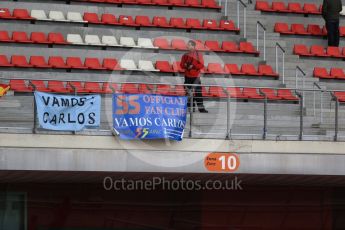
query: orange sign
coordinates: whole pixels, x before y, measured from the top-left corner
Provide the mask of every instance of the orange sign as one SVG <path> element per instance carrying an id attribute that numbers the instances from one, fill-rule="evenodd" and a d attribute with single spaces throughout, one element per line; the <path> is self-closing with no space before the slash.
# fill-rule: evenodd
<path id="1" fill-rule="evenodd" d="M 221 172 L 234 172 L 238 169 L 240 164 L 240 160 L 238 155 L 233 153 L 210 153 L 205 157 L 204 164 L 205 166 L 208 171 Z"/>

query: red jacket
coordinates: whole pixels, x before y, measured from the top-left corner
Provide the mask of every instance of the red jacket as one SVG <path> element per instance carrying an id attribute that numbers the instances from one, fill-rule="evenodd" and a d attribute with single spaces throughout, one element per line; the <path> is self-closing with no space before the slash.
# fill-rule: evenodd
<path id="1" fill-rule="evenodd" d="M 200 53 L 194 50 L 195 51 L 191 51 L 183 55 L 181 60 L 180 67 L 185 70 L 185 76 L 188 77 L 195 78 L 199 77 L 200 71 L 204 68 L 204 64 L 203 55 Z M 188 70 L 188 66 L 192 66 L 192 68 Z"/>

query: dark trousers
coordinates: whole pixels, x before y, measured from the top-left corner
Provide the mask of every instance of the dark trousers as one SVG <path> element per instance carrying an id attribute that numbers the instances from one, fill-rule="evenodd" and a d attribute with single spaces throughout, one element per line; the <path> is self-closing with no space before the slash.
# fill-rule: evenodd
<path id="1" fill-rule="evenodd" d="M 328 40 L 328 46 L 333 46 L 338 47 L 339 45 L 339 20 L 328 20 L 326 21 L 326 25 Z"/>
<path id="2" fill-rule="evenodd" d="M 201 81 L 199 77 L 197 78 L 193 78 L 185 77 L 185 84 L 195 84 L 198 86 L 185 86 L 186 91 L 186 95 L 189 96 L 188 92 L 191 90 L 193 91 L 194 89 L 193 102 L 194 108 L 195 104 L 196 104 L 199 109 L 204 108 L 202 94 Z M 190 107 L 190 97 L 188 100 L 187 107 Z"/>

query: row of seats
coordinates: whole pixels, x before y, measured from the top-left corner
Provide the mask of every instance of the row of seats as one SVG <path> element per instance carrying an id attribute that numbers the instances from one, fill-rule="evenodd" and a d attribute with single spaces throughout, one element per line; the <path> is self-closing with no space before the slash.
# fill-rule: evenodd
<path id="1" fill-rule="evenodd" d="M 336 67 L 331 68 L 329 72 L 328 72 L 326 68 L 322 67 L 314 67 L 313 74 L 314 77 L 326 79 L 338 79 L 345 80 L 345 74 L 343 69 L 341 68 L 334 68 Z"/>
<path id="2" fill-rule="evenodd" d="M 274 12 L 289 13 L 310 14 L 321 14 L 322 6 L 323 5 L 317 6 L 316 4 L 312 3 L 304 3 L 303 8 L 300 3 L 296 2 L 289 2 L 286 6 L 285 2 L 279 2 L 275 1 L 270 4 L 270 3 L 266 1 L 260 0 L 261 1 L 256 1 L 255 8 L 257 10 L 268 12 Z"/>
<path id="3" fill-rule="evenodd" d="M 295 44 L 293 49 L 293 53 L 297 55 L 309 57 L 326 57 L 341 58 L 345 58 L 345 47 L 342 48 L 342 49 L 338 47 L 332 47 L 330 46 L 325 48 L 325 47 L 318 45 L 312 45 L 309 50 L 309 48 L 306 45 L 302 44 Z"/>
<path id="4" fill-rule="evenodd" d="M 291 24 L 291 29 L 287 23 L 280 22 L 276 22 L 274 27 L 274 31 L 281 34 L 292 35 L 298 35 L 317 36 L 325 36 L 327 35 L 327 31 L 325 26 L 321 27 L 320 25 L 310 24 L 305 28 L 305 26 L 306 25 L 294 23 L 296 24 Z M 340 36 L 345 36 L 345 27 L 343 26 L 339 26 Z"/>
<path id="5" fill-rule="evenodd" d="M 202 8 L 221 9 L 221 6 L 218 5 L 215 0 L 201 0 L 201 2 L 198 0 L 78 0 L 83 2 L 100 3 L 121 4 L 128 4 L 145 5 L 166 6 L 187 7 Z"/>
<path id="6" fill-rule="evenodd" d="M 39 44 L 64 44 L 85 45 L 108 46 L 122 47 L 141 48 L 154 49 L 179 50 L 184 51 L 188 50 L 186 41 L 182 39 L 173 39 L 170 41 L 164 38 L 156 38 L 152 40 L 148 38 L 139 38 L 136 40 L 132 37 L 121 37 L 118 39 L 114 36 L 103 35 L 101 38 L 97 35 L 85 35 L 84 39 L 78 34 L 67 34 L 67 39 L 60 33 L 48 33 L 48 35 L 42 32 L 32 32 L 30 35 L 22 31 L 13 31 L 11 36 L 8 31 L 0 31 L 0 42 L 32 43 Z M 259 52 L 256 50 L 251 42 L 241 42 L 238 44 L 232 41 L 224 41 L 220 44 L 218 41 L 212 40 L 207 40 L 204 42 L 196 39 L 196 49 L 200 51 L 226 52 L 233 53 L 245 53 L 259 55 Z"/>
<path id="7" fill-rule="evenodd" d="M 239 32 L 239 28 L 236 27 L 233 21 L 229 20 L 221 20 L 218 22 L 213 19 L 205 19 L 201 22 L 198 18 L 187 18 L 185 21 L 183 18 L 175 17 L 170 18 L 169 23 L 167 18 L 163 16 L 153 16 L 152 22 L 148 16 L 139 15 L 134 18 L 132 16 L 124 15 L 120 15 L 118 19 L 112 14 L 102 14 L 100 18 L 96 13 L 84 12 L 83 18 L 79 12 L 68 12 L 66 19 L 62 11 L 50 11 L 48 18 L 44 10 L 31 10 L 31 16 L 26 9 L 14 9 L 12 15 L 8 9 L 4 8 L 0 12 L 0 19 L 10 19 L 55 21 L 64 22 L 76 22 L 96 24 L 107 25 L 113 25 L 137 27 L 153 27 L 168 28 L 189 29 L 193 29 L 221 31 L 232 31 Z"/>
<path id="8" fill-rule="evenodd" d="M 13 79 L 9 83 L 12 90 L 16 92 L 32 92 L 35 90 L 44 92 L 67 93 L 99 93 L 103 94 L 114 93 L 145 94 L 155 94 L 185 96 L 184 86 L 180 85 L 173 86 L 164 84 L 160 85 L 124 83 L 120 87 L 117 83 L 102 82 L 104 83 L 94 82 L 75 82 L 49 81 L 46 83 L 41 80 L 32 80 L 27 83 L 25 80 Z M 268 100 L 283 100 L 298 101 L 298 98 L 288 89 L 277 89 L 277 90 L 269 88 L 260 89 L 254 88 L 226 87 L 225 89 L 219 86 L 212 86 L 208 87 L 202 86 L 202 94 L 204 97 L 227 98 L 229 95 L 231 98 L 244 99 L 264 99 L 266 95 Z"/>
<path id="9" fill-rule="evenodd" d="M 151 61 L 139 60 L 138 65 L 132 59 L 121 59 L 119 64 L 116 58 L 104 58 L 102 62 L 98 58 L 86 57 L 83 63 L 80 57 L 66 57 L 66 62 L 62 56 L 50 56 L 47 62 L 43 56 L 30 56 L 29 63 L 24 55 L 12 55 L 10 62 L 5 55 L 0 55 L 0 67 L 9 67 L 32 68 L 42 68 L 65 69 L 78 69 L 101 70 L 120 70 L 143 71 L 174 73 L 181 73 L 185 71 L 180 66 L 180 62 L 175 62 L 171 65 L 168 61 L 156 61 L 155 66 Z M 208 74 L 225 74 L 242 75 L 261 76 L 278 77 L 279 75 L 273 71 L 272 67 L 268 65 L 259 65 L 257 70 L 253 64 L 242 64 L 241 68 L 240 70 L 237 64 L 225 64 L 224 67 L 219 63 L 209 63 L 205 69 L 201 72 Z"/>

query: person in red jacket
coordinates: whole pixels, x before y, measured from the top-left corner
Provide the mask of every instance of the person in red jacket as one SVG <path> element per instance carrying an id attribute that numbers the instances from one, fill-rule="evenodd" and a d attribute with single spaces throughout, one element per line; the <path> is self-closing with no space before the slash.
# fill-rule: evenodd
<path id="1" fill-rule="evenodd" d="M 208 113 L 203 104 L 202 92 L 200 76 L 200 72 L 201 70 L 204 66 L 204 62 L 202 54 L 195 50 L 196 45 L 195 41 L 191 40 L 190 40 L 187 45 L 190 51 L 182 56 L 181 62 L 180 64 L 181 68 L 185 70 L 184 74 L 185 76 L 185 80 L 184 84 L 193 84 L 197 86 L 189 86 L 191 85 L 186 86 L 187 95 L 190 90 L 195 91 L 195 93 L 193 99 L 193 103 L 196 102 L 199 112 L 204 113 Z M 190 101 L 189 99 L 187 106 L 190 107 Z"/>

